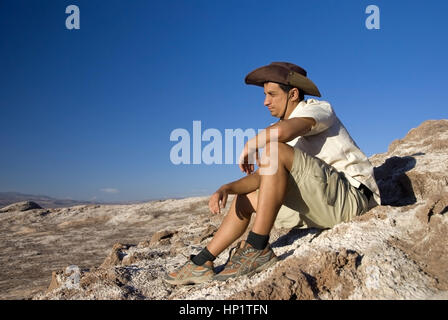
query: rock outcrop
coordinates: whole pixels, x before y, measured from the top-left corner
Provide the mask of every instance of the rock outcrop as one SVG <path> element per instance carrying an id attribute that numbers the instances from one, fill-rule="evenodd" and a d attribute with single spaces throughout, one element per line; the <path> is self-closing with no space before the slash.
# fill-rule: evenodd
<path id="1" fill-rule="evenodd" d="M 417 128 L 411 130 L 404 138 L 393 142 L 386 153 L 374 155 L 370 159 L 375 168 L 375 173 L 382 195 L 382 204 L 350 222 L 340 224 L 329 230 L 305 229 L 273 230 L 270 243 L 280 260 L 276 265 L 254 276 L 228 280 L 224 282 L 213 281 L 193 286 L 173 287 L 161 281 L 164 274 L 183 264 L 189 255 L 196 253 L 207 243 L 216 231 L 223 216 L 208 214 L 207 197 L 173 201 L 169 213 L 178 212 L 178 219 L 162 224 L 160 219 L 158 230 L 134 243 L 124 239 L 116 243 L 102 262 L 85 268 L 72 265 L 53 272 L 48 289 L 34 295 L 32 299 L 448 299 L 448 171 L 448 120 L 425 121 Z M 216 269 L 221 270 L 227 258 L 228 249 L 215 260 Z M 128 216 L 122 214 L 109 217 L 108 223 L 112 220 L 121 224 L 127 223 Z M 146 215 L 155 216 L 164 209 L 153 205 Z M 72 223 L 83 218 L 78 214 L 60 223 Z M 95 243 L 82 245 L 88 251 Z M 180 218 L 181 211 L 190 213 Z M 91 219 L 100 215 L 89 214 Z M 83 226 L 91 226 L 85 220 Z M 125 230 L 133 230 L 131 225 Z"/>
<path id="2" fill-rule="evenodd" d="M 8 212 L 21 211 L 26 211 L 34 209 L 42 209 L 42 207 L 40 205 L 35 202 L 31 201 L 21 201 L 23 202 L 19 202 L 11 204 L 0 209 L 0 213 Z"/>

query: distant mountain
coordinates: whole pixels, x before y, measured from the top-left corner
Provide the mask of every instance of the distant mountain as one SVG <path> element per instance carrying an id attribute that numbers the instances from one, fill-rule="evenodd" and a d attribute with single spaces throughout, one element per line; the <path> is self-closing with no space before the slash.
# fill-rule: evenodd
<path id="1" fill-rule="evenodd" d="M 98 202 L 85 201 L 81 201 L 66 199 L 58 199 L 43 195 L 36 195 L 24 194 L 16 192 L 0 192 L 0 208 L 9 205 L 13 203 L 24 201 L 32 201 L 38 203 L 41 207 L 46 208 L 51 208 L 68 207 L 78 205 L 100 203 Z"/>

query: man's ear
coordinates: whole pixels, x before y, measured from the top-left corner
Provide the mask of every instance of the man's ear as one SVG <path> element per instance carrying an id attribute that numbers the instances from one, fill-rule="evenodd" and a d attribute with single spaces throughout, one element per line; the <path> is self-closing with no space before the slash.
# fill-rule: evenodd
<path id="1" fill-rule="evenodd" d="M 299 90 L 296 88 L 292 88 L 289 93 L 289 96 L 291 100 L 298 100 L 300 96 L 299 95 Z"/>

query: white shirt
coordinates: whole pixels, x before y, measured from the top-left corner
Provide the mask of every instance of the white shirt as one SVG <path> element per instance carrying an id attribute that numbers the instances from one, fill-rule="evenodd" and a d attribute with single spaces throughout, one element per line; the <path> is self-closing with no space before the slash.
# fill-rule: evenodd
<path id="1" fill-rule="evenodd" d="M 327 101 L 321 101 L 314 99 L 308 99 L 299 103 L 288 118 L 289 119 L 296 117 L 307 117 L 315 119 L 316 123 L 307 134 L 298 137 L 286 143 L 291 146 L 299 149 L 326 162 L 337 170 L 344 173 L 348 180 L 354 187 L 358 188 L 362 183 L 370 189 L 374 195 L 370 201 L 375 201 L 369 205 L 374 206 L 381 203 L 379 191 L 374 175 L 373 167 L 365 154 L 361 151 L 352 138 Z"/>

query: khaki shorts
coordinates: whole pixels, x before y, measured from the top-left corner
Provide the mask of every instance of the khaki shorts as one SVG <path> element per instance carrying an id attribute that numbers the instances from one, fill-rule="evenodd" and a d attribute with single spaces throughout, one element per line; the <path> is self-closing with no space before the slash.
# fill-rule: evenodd
<path id="1" fill-rule="evenodd" d="M 308 228 L 312 227 L 321 229 L 330 228 L 339 223 L 343 222 L 347 222 L 357 215 L 361 215 L 368 210 L 368 200 L 364 193 L 351 185 L 344 175 L 323 161 L 315 157 L 309 155 L 297 148 L 294 148 L 294 158 L 288 181 L 287 189 L 283 203 L 279 211 L 274 224 L 275 228 Z"/>

